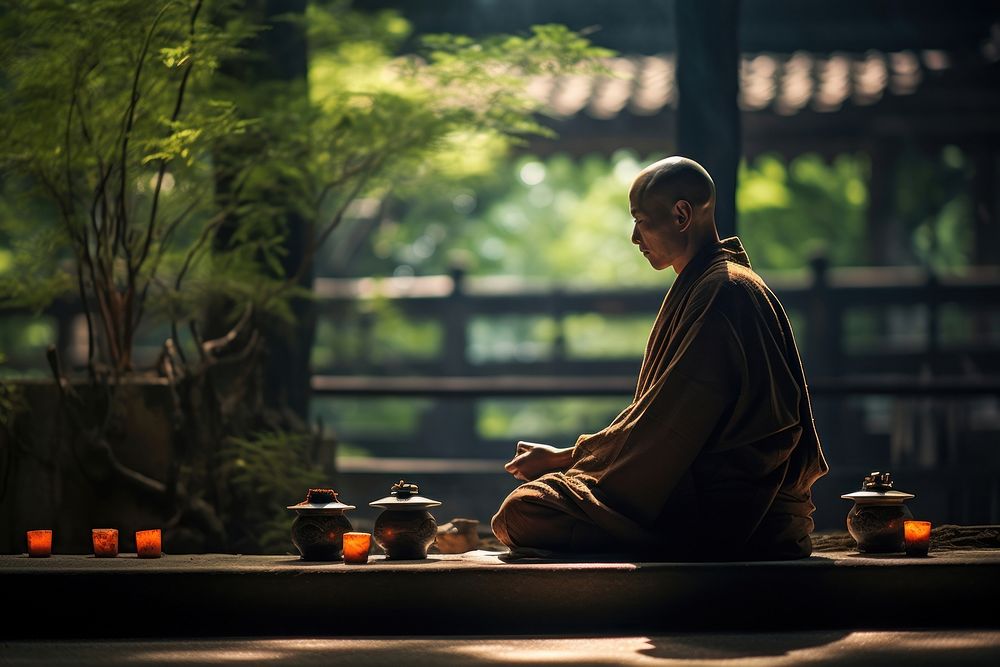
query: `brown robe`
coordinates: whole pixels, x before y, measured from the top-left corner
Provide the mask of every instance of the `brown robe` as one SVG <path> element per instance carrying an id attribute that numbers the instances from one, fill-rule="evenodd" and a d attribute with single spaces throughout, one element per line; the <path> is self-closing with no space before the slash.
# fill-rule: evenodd
<path id="1" fill-rule="evenodd" d="M 682 271 L 666 295 L 650 334 L 632 403 L 599 433 L 580 435 L 573 451 L 573 464 L 567 471 L 550 473 L 520 486 L 506 498 L 492 522 L 494 532 L 507 546 L 576 553 L 601 552 L 645 554 L 661 560 L 730 560 L 800 558 L 811 554 L 812 513 L 811 486 L 828 471 L 814 425 L 807 385 L 790 324 L 776 297 L 753 270 L 738 238 L 734 237 L 703 248 Z"/>

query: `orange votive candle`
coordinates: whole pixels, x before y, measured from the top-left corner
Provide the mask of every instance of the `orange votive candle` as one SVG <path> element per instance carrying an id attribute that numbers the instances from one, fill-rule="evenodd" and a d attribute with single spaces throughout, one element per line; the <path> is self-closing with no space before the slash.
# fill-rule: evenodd
<path id="1" fill-rule="evenodd" d="M 95 557 L 116 557 L 118 554 L 118 529 L 102 529 L 94 528 L 92 532 L 93 549 Z"/>
<path id="2" fill-rule="evenodd" d="M 159 558 L 161 555 L 161 533 L 160 529 L 138 530 L 135 535 L 137 556 L 140 558 Z"/>
<path id="3" fill-rule="evenodd" d="M 353 532 L 348 532 L 343 535 L 343 555 L 345 563 L 356 564 L 363 564 L 368 562 L 371 536 L 369 533 Z"/>
<path id="4" fill-rule="evenodd" d="M 927 521 L 909 520 L 904 520 L 904 546 L 907 555 L 914 556 L 926 556 L 929 550 L 931 527 L 931 522 Z"/>
<path id="5" fill-rule="evenodd" d="M 52 530 L 30 530 L 26 532 L 27 538 L 27 549 L 29 557 L 48 557 L 51 555 L 52 541 Z"/>

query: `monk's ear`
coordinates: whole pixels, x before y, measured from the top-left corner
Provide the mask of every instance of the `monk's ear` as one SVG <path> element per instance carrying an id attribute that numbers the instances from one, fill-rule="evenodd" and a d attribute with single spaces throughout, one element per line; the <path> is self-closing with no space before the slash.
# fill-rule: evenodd
<path id="1" fill-rule="evenodd" d="M 693 208 L 689 201 L 681 199 L 674 204 L 672 211 L 678 227 L 678 231 L 685 231 L 690 227 L 693 217 Z"/>

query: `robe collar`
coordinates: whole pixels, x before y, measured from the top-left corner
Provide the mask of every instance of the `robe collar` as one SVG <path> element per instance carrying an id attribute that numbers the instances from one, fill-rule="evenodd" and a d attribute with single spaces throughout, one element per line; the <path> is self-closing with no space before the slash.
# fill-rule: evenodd
<path id="1" fill-rule="evenodd" d="M 711 244 L 717 247 L 717 252 L 721 251 L 725 256 L 727 260 L 744 266 L 747 268 L 752 268 L 749 258 L 740 240 L 736 235 L 722 240 L 716 244 Z"/>
<path id="2" fill-rule="evenodd" d="M 685 280 L 693 279 L 699 276 L 713 264 L 719 261 L 730 261 L 752 269 L 750 260 L 738 237 L 734 236 L 716 242 L 712 242 L 707 244 L 699 250 L 684 269 L 679 277 Z"/>

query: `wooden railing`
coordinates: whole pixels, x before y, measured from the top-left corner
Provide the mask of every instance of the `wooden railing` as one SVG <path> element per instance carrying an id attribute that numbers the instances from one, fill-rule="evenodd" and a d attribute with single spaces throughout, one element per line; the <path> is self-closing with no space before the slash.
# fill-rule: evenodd
<path id="1" fill-rule="evenodd" d="M 438 394 L 466 392 L 516 394 L 517 381 L 503 376 L 547 376 L 547 381 L 523 382 L 524 394 L 599 394 L 602 381 L 619 393 L 635 375 L 637 359 L 579 359 L 568 356 L 563 321 L 570 315 L 594 313 L 608 317 L 645 316 L 651 321 L 664 295 L 665 288 L 596 289 L 592 290 L 530 286 L 518 281 L 498 279 L 466 279 L 459 273 L 448 276 L 354 280 L 318 279 L 315 287 L 321 315 L 354 326 L 359 340 L 370 340 L 377 316 L 358 306 L 385 298 L 404 318 L 437 321 L 443 329 L 440 354 L 436 358 L 375 365 L 367 349 L 333 367 L 315 369 L 314 388 L 318 393 L 366 392 L 402 393 L 408 385 Z M 979 269 L 948 278 L 908 268 L 849 268 L 829 270 L 818 260 L 808 273 L 772 276 L 768 283 L 804 330 L 798 342 L 814 387 L 819 392 L 844 393 L 860 390 L 864 393 L 995 393 L 1000 361 L 1000 268 Z M 548 316 L 559 329 L 544 360 L 473 362 L 469 358 L 469 329 L 473 317 Z M 917 308 L 923 323 L 919 344 L 888 344 L 850 351 L 845 347 L 845 324 L 848 314 L 866 309 L 884 312 L 901 307 Z M 947 347 L 941 340 L 942 309 L 952 307 L 972 317 L 987 338 Z M 339 378 L 339 376 L 392 376 L 387 380 Z M 495 378 L 471 383 L 443 378 Z M 406 375 L 424 377 L 424 384 L 403 379 Z"/>
<path id="2" fill-rule="evenodd" d="M 381 304 L 406 321 L 433 321 L 441 328 L 439 354 L 432 358 L 375 361 L 372 349 L 361 346 L 352 357 L 325 368 L 317 368 L 311 382 L 315 395 L 397 396 L 445 399 L 454 405 L 434 414 L 433 435 L 423 434 L 419 450 L 440 448 L 455 455 L 487 451 L 475 430 L 475 400 L 494 397 L 629 396 L 633 391 L 640 358 L 582 359 L 569 355 L 564 323 L 570 316 L 595 313 L 609 318 L 644 317 L 651 323 L 665 292 L 665 287 L 587 290 L 498 278 L 468 279 L 457 272 L 450 276 L 353 280 L 316 280 L 320 317 L 336 322 L 340 333 L 351 331 L 357 341 L 373 341 Z M 1000 395 L 1000 269 L 978 269 L 947 277 L 907 268 L 846 268 L 829 270 L 821 259 L 803 273 L 765 276 L 794 320 L 813 395 L 819 398 L 817 410 L 832 432 L 844 427 L 836 415 L 825 414 L 824 400 L 864 395 L 953 398 Z M 475 318 L 545 316 L 557 327 L 546 355 L 535 360 L 499 359 L 475 362 L 469 358 L 471 324 Z M 865 310 L 881 315 L 871 319 L 885 330 L 872 336 L 872 345 L 858 349 L 847 344 L 847 321 L 854 313 Z M 915 312 L 923 327 L 909 342 L 894 342 L 886 315 L 903 307 Z M 942 341 L 942 314 L 947 308 L 969 319 L 970 339 L 956 346 Z"/>
<path id="3" fill-rule="evenodd" d="M 406 435 L 337 433 L 341 440 L 368 449 L 374 456 L 345 462 L 341 470 L 359 476 L 385 474 L 387 470 L 439 470 L 441 475 L 503 476 L 498 463 L 510 453 L 511 441 L 483 436 L 477 430 L 476 404 L 483 399 L 525 399 L 611 396 L 626 401 L 633 391 L 640 355 L 610 358 L 574 357 L 565 322 L 576 315 L 596 314 L 606 318 L 640 318 L 651 323 L 666 291 L 665 287 L 594 289 L 532 284 L 509 278 L 468 278 L 458 273 L 445 276 L 353 280 L 317 279 L 315 287 L 319 318 L 333 323 L 339 336 L 350 332 L 358 346 L 349 357 L 315 369 L 311 380 L 314 396 L 429 399 L 434 403 L 417 431 Z M 895 268 L 828 268 L 819 260 L 807 272 L 764 275 L 792 318 L 815 401 L 816 418 L 835 472 L 825 483 L 835 490 L 850 490 L 865 467 L 891 465 L 899 475 L 936 475 L 955 499 L 952 504 L 972 511 L 987 506 L 989 514 L 962 514 L 966 520 L 1000 522 L 1000 423 L 995 406 L 975 416 L 973 405 L 1000 397 L 1000 268 L 978 269 L 954 276 L 937 276 L 920 270 Z M 512 316 L 549 318 L 556 330 L 544 354 L 529 360 L 513 358 L 471 359 L 473 320 Z M 438 348 L 432 356 L 379 358 L 370 343 L 380 318 L 387 312 L 407 322 L 431 322 L 440 329 Z M 864 396 L 883 396 L 890 402 L 890 416 L 878 434 L 868 433 L 856 403 Z M 73 303 L 62 303 L 47 314 L 57 320 L 61 349 L 74 345 L 73 319 L 80 311 Z M 859 312 L 877 313 L 868 345 L 852 347 L 848 335 L 850 318 Z M 918 446 L 935 450 L 931 459 L 913 460 L 907 430 L 941 431 Z M 965 319 L 966 339 L 951 343 L 943 336 L 946 319 L 957 314 Z M 905 341 L 890 320 L 906 308 L 916 322 Z M 578 433 L 564 433 L 552 442 L 569 445 Z"/>
<path id="4" fill-rule="evenodd" d="M 899 478 L 941 495 L 924 501 L 924 513 L 958 522 L 1000 522 L 1000 467 L 982 463 L 1000 460 L 1000 419 L 973 422 L 974 402 L 1000 397 L 1000 269 L 971 270 L 960 276 L 938 276 L 915 269 L 885 268 L 829 269 L 819 260 L 806 273 L 765 276 L 794 321 L 809 380 L 817 421 L 833 471 L 816 489 L 825 499 L 853 489 L 868 469 L 891 467 Z M 575 315 L 596 313 L 605 317 L 646 317 L 651 324 L 666 288 L 584 290 L 551 285 L 540 286 L 509 279 L 469 279 L 456 275 L 376 280 L 317 280 L 320 315 L 337 322 L 339 331 L 352 330 L 356 341 L 371 341 L 380 316 L 379 303 L 406 321 L 434 321 L 441 327 L 439 354 L 433 358 L 375 361 L 375 350 L 361 346 L 352 357 L 316 370 L 311 382 L 315 396 L 433 399 L 436 406 L 415 433 L 406 436 L 341 434 L 351 443 L 368 449 L 376 456 L 344 460 L 343 471 L 373 479 L 393 471 L 439 471 L 440 478 L 489 477 L 502 490 L 502 461 L 510 455 L 514 438 L 487 438 L 477 431 L 476 404 L 483 399 L 500 399 L 615 396 L 625 402 L 633 392 L 640 358 L 582 359 L 570 355 L 564 321 Z M 475 318 L 544 316 L 555 322 L 556 332 L 545 355 L 534 360 L 502 359 L 475 362 L 469 356 L 471 324 Z M 888 432 L 868 433 L 858 402 L 875 395 L 889 401 Z M 848 320 L 858 312 L 874 312 L 875 329 L 867 346 L 848 345 Z M 950 344 L 941 333 L 949 310 L 966 318 L 967 340 Z M 842 524 L 844 509 L 834 501 L 821 503 L 816 524 L 827 527 Z M 906 308 L 919 324 L 903 342 L 888 320 Z M 941 435 L 922 433 L 920 443 L 909 442 L 906 424 L 939 429 Z M 571 444 L 577 433 L 554 434 L 553 444 Z"/>

